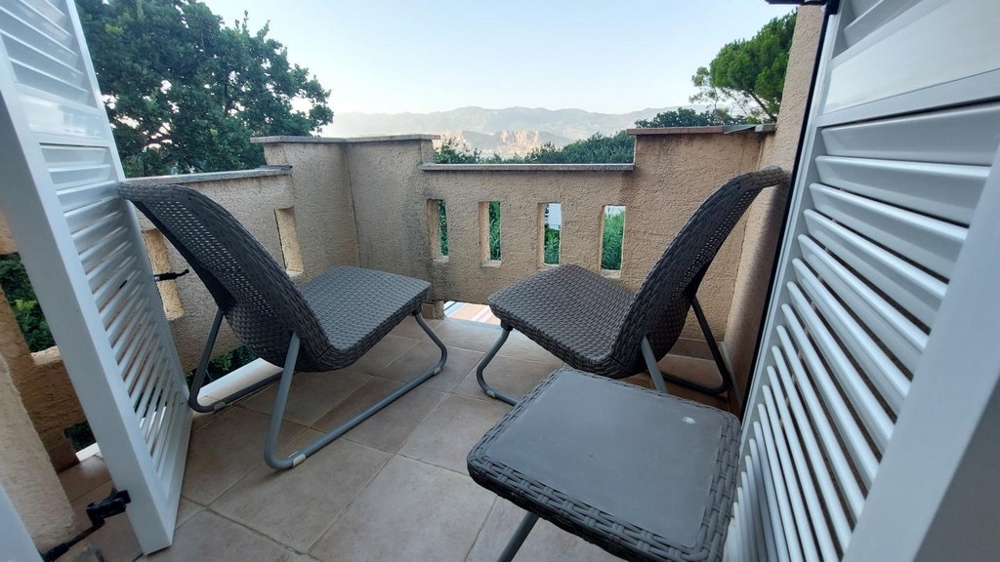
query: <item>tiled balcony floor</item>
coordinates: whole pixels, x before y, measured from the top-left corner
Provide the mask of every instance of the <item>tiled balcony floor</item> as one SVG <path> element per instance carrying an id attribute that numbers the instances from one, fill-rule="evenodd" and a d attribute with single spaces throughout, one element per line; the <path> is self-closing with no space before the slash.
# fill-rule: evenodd
<path id="1" fill-rule="evenodd" d="M 428 322 L 450 349 L 445 370 L 291 470 L 277 473 L 266 466 L 261 456 L 274 391 L 271 387 L 228 409 L 194 420 L 174 546 L 150 556 L 150 560 L 328 561 L 341 560 L 495 560 L 520 519 L 521 510 L 475 484 L 466 473 L 465 456 L 474 444 L 509 408 L 483 395 L 476 383 L 473 368 L 499 335 L 499 327 L 449 319 Z M 357 364 L 333 376 L 324 373 L 295 375 L 279 443 L 286 452 L 353 415 L 436 362 L 437 351 L 412 319 L 407 319 Z M 485 373 L 501 389 L 521 396 L 561 363 L 556 358 L 515 332 Z M 613 556 L 542 521 L 519 552 L 518 560 L 613 560 Z M 143 556 L 126 517 L 116 517 L 91 537 L 91 549 L 77 549 L 77 560 L 97 560 L 97 548 L 108 562 L 137 560 Z M 71 501 L 81 514 L 87 503 L 105 497 L 111 486 L 101 457 L 92 457 L 60 475 Z M 662 364 L 674 372 L 702 373 L 715 367 L 708 361 L 667 357 Z M 725 400 L 705 398 L 672 388 L 676 394 L 725 408 Z M 648 384 L 648 376 L 637 376 L 634 382 Z"/>

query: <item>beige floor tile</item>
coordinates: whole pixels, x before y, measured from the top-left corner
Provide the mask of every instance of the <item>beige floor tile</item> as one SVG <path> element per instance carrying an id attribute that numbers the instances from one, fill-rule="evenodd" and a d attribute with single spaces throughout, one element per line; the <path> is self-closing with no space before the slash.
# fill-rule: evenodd
<path id="1" fill-rule="evenodd" d="M 385 561 L 460 561 L 466 557 L 495 499 L 494 495 L 475 485 L 467 476 L 397 455 L 389 463 L 349 507 L 311 551 L 311 555 L 322 561 Z"/>
<path id="2" fill-rule="evenodd" d="M 401 455 L 427 462 L 462 473 L 467 474 L 466 458 L 470 450 L 482 437 L 509 409 L 508 405 L 497 400 L 483 401 L 455 395 L 451 395 L 435 409 L 413 434 L 400 451 Z"/>
<path id="3" fill-rule="evenodd" d="M 267 435 L 270 416 L 238 406 L 229 408 L 217 414 L 217 419 L 202 426 L 192 432 L 182 492 L 183 496 L 199 504 L 208 505 L 252 470 L 264 464 L 262 452 Z M 305 427 L 285 421 L 279 433 L 279 446 L 289 441 L 300 432 L 304 431 Z"/>
<path id="4" fill-rule="evenodd" d="M 449 319 L 441 322 L 436 329 L 437 334 L 449 348 L 455 347 L 486 352 L 492 347 L 502 332 L 499 326 L 456 319 Z"/>
<path id="5" fill-rule="evenodd" d="M 407 382 L 419 376 L 436 363 L 440 357 L 440 350 L 433 342 L 420 342 L 382 371 L 381 377 L 392 380 L 403 382 Z M 452 347 L 448 349 L 448 359 L 442 372 L 423 383 L 420 387 L 445 392 L 451 392 L 478 363 L 483 356 L 483 352 Z"/>
<path id="6" fill-rule="evenodd" d="M 181 497 L 180 501 L 177 518 L 175 525 L 175 528 L 179 527 L 205 507 Z"/>
<path id="7" fill-rule="evenodd" d="M 237 522 L 247 526 L 301 552 L 306 552 L 389 459 L 389 454 L 341 438 L 326 446 L 293 469 L 277 472 L 267 467 L 259 468 L 238 483 L 212 504 L 211 509 Z M 298 436 L 284 452 L 289 453 L 321 434 L 310 430 Z"/>
<path id="8" fill-rule="evenodd" d="M 104 460 L 97 454 L 82 461 L 76 465 L 59 473 L 58 477 L 70 502 L 74 501 L 97 488 L 109 482 L 111 478 Z"/>
<path id="9" fill-rule="evenodd" d="M 300 560 L 299 555 L 273 541 L 222 517 L 209 510 L 203 510 L 192 517 L 176 531 L 172 546 L 141 559 L 160 562 L 169 561 L 187 562 L 202 560 L 228 560 L 244 562 L 290 562 Z"/>
<path id="10" fill-rule="evenodd" d="M 369 380 L 372 376 L 347 369 L 342 370 L 314 373 L 298 373 L 293 376 L 285 412 L 284 419 L 306 426 L 310 426 Z M 246 407 L 270 416 L 277 391 L 277 382 L 241 403 Z"/>
<path id="11" fill-rule="evenodd" d="M 419 340 L 390 334 L 386 336 L 356 362 L 349 367 L 352 371 L 375 375 L 379 374 L 391 363 L 412 347 L 417 344 Z"/>
<path id="12" fill-rule="evenodd" d="M 345 437 L 349 439 L 389 453 L 395 453 L 427 415 L 447 396 L 443 393 L 417 387 L 348 432 Z M 326 432 L 355 416 L 403 385 L 399 382 L 386 380 L 381 378 L 374 378 L 312 425 L 315 430 Z"/>
<path id="13" fill-rule="evenodd" d="M 514 559 L 520 562 L 536 561 L 563 562 L 612 562 L 620 559 L 595 546 L 543 520 L 539 520 Z M 506 500 L 498 499 L 495 504 L 467 560 L 471 562 L 491 562 L 497 559 L 526 512 Z"/>
<path id="14" fill-rule="evenodd" d="M 487 383 L 502 391 L 511 395 L 515 398 L 519 398 L 536 386 L 543 378 L 559 367 L 550 363 L 540 363 L 501 355 L 497 355 L 485 369 L 484 374 Z M 483 393 L 476 380 L 476 374 L 473 370 L 453 392 L 459 394 L 479 399 L 492 400 Z"/>
<path id="15" fill-rule="evenodd" d="M 429 341 L 428 336 L 412 316 L 408 316 L 390 332 L 390 335 L 405 337 L 415 339 L 419 341 Z M 436 332 L 438 326 L 441 322 L 447 320 L 428 319 L 424 319 L 430 328 Z"/>
<path id="16" fill-rule="evenodd" d="M 557 365 L 562 364 L 561 360 L 518 331 L 512 331 L 504 345 L 498 352 L 498 354 L 532 361 Z"/>
<path id="17" fill-rule="evenodd" d="M 102 557 L 109 562 L 125 561 L 130 562 L 142 555 L 142 551 L 126 513 L 106 519 L 105 524 L 91 535 L 87 539 L 92 547 L 100 551 Z M 101 501 L 108 496 L 112 488 L 111 482 L 107 482 L 97 488 L 83 495 L 71 504 L 77 519 L 79 532 L 90 526 L 89 519 L 86 513 L 86 508 L 89 503 Z"/>

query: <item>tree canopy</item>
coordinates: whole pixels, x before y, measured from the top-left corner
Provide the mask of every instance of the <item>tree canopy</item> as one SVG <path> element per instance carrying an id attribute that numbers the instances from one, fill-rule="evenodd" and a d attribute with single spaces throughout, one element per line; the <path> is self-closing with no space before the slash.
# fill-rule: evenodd
<path id="1" fill-rule="evenodd" d="M 483 157 L 479 149 L 472 149 L 450 137 L 444 138 L 441 145 L 435 152 L 434 161 L 437 163 L 528 164 L 571 163 L 632 163 L 634 158 L 634 139 L 623 130 L 609 136 L 597 132 L 586 139 L 575 141 L 561 148 L 557 147 L 551 143 L 546 143 L 523 156 L 516 155 L 505 159 L 498 155 Z"/>
<path id="2" fill-rule="evenodd" d="M 204 3 L 190 0 L 76 0 L 126 175 L 132 176 L 164 174 L 174 172 L 200 172 L 252 168 L 264 163 L 262 148 L 249 142 L 252 136 L 287 135 L 307 135 L 332 121 L 333 113 L 327 104 L 329 93 L 306 69 L 289 62 L 285 46 L 268 36 L 268 25 L 253 33 L 248 29 L 246 17 L 229 28 Z"/>
<path id="3" fill-rule="evenodd" d="M 730 115 L 727 111 L 722 109 L 706 110 L 700 113 L 688 108 L 678 108 L 680 109 L 659 113 L 651 120 L 639 120 L 635 122 L 636 127 L 641 128 L 710 126 L 731 125 L 741 124 L 750 122 L 749 117 L 741 115 L 737 116 Z"/>
<path id="4" fill-rule="evenodd" d="M 753 118 L 774 121 L 779 111 L 784 81 L 796 18 L 796 12 L 769 21 L 752 39 L 734 41 L 725 45 L 707 67 L 700 67 L 691 79 L 699 91 L 690 101 L 708 103 L 717 108 L 720 103 L 732 103 L 740 112 Z"/>

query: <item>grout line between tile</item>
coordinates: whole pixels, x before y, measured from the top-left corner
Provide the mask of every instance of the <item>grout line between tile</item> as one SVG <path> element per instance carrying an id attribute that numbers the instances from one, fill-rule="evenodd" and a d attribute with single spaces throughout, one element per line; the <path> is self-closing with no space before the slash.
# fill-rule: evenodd
<path id="1" fill-rule="evenodd" d="M 362 486 L 359 489 L 340 511 L 332 517 L 329 524 L 319 533 L 318 537 L 308 548 L 303 554 L 311 556 L 311 553 L 316 546 L 326 535 L 332 528 L 343 514 L 350 508 L 357 499 L 371 484 L 381 472 L 389 463 L 395 455 L 389 455 L 368 481 Z M 351 442 L 378 452 L 384 452 L 369 446 L 353 441 Z"/>

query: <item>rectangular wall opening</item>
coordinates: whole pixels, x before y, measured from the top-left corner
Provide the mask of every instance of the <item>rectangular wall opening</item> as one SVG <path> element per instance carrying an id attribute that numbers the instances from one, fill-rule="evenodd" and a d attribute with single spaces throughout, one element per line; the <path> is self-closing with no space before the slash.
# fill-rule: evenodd
<path id="1" fill-rule="evenodd" d="M 560 264 L 561 216 L 561 203 L 544 203 L 539 205 L 539 218 L 541 239 L 539 244 L 541 251 L 541 265 L 556 265 Z"/>
<path id="2" fill-rule="evenodd" d="M 499 201 L 488 201 L 479 203 L 480 235 L 480 244 L 483 265 L 496 267 L 500 265 L 502 257 L 501 248 L 501 213 Z"/>
<path id="3" fill-rule="evenodd" d="M 427 201 L 427 213 L 428 235 L 432 260 L 447 262 L 448 258 L 449 249 L 448 238 L 448 227 L 445 201 L 432 199 Z"/>
<path id="4" fill-rule="evenodd" d="M 601 229 L 602 235 L 600 251 L 601 269 L 604 273 L 614 276 L 620 273 L 621 268 L 626 206 L 614 205 L 609 205 L 604 207 L 601 219 Z"/>

